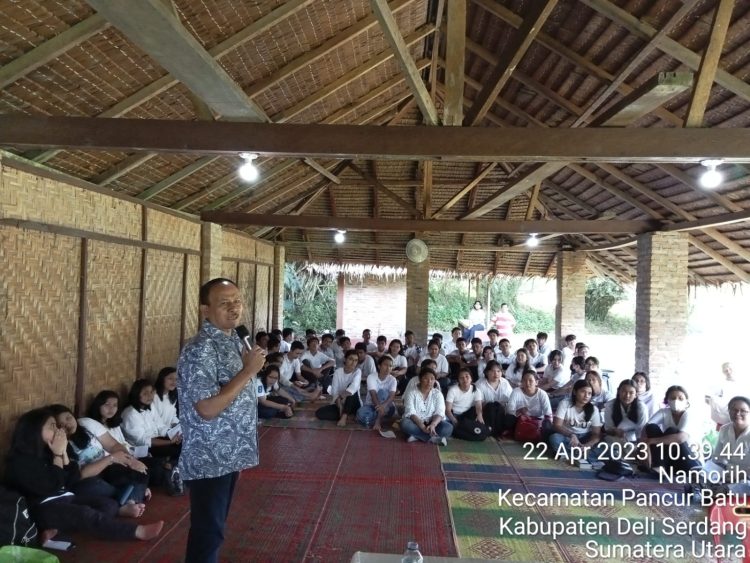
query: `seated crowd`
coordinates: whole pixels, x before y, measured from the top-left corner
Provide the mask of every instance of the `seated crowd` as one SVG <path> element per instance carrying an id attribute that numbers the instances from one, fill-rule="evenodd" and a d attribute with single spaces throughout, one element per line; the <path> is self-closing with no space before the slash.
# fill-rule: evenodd
<path id="1" fill-rule="evenodd" d="M 488 343 L 475 336 L 468 343 L 456 327 L 446 344 L 437 332 L 423 350 L 412 331 L 405 332 L 404 341 L 380 336 L 372 343 L 370 330 L 363 331 L 361 341 L 353 345 L 342 329 L 319 337 L 309 329 L 304 343 L 296 340 L 293 329 L 256 333 L 255 343 L 266 351 L 266 364 L 256 380 L 259 418 L 291 418 L 300 403 L 326 401 L 314 413 L 319 419 L 345 426 L 350 420 L 381 432 L 390 424 L 406 436 L 407 441 L 446 445 L 448 437 L 477 441 L 492 437 L 546 443 L 556 459 L 571 454 L 574 448 L 587 447 L 586 460 L 595 465 L 606 448 L 618 443 L 643 469 L 656 474 L 694 473 L 705 461 L 713 476 L 729 468 L 750 469 L 750 458 L 744 455 L 750 442 L 750 400 L 741 394 L 729 363 L 722 366 L 726 379 L 721 389 L 706 398 L 719 431 L 717 444 L 710 453 L 697 446 L 703 435 L 695 431 L 698 415 L 690 411 L 688 393 L 681 385 L 671 385 L 663 398 L 652 395 L 648 374 L 641 372 L 621 381 L 613 394 L 595 356 L 571 334 L 565 338 L 563 350 L 551 349 L 543 331 L 516 350 L 492 328 L 487 333 Z M 177 465 L 181 448 L 176 368 L 162 369 L 154 382 L 139 378 L 132 385 L 124 403 L 115 391 L 103 390 L 95 396 L 84 415 L 77 420 L 69 406 L 57 404 L 31 410 L 18 419 L 7 458 L 5 484 L 26 497 L 33 518 L 45 537 L 82 530 L 105 539 L 152 539 L 160 534 L 164 521 L 138 525 L 131 521 L 144 515 L 152 488 L 164 488 L 171 496 L 184 493 Z M 713 478 L 711 486 L 748 493 L 750 484 Z"/>

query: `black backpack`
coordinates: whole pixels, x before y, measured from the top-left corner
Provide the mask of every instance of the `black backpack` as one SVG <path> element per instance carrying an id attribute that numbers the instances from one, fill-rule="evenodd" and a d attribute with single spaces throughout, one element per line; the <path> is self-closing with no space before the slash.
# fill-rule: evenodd
<path id="1" fill-rule="evenodd" d="M 31 519 L 25 498 L 14 491 L 0 486 L 0 545 L 15 545 L 30 546 L 36 544 L 37 534 L 37 527 Z"/>

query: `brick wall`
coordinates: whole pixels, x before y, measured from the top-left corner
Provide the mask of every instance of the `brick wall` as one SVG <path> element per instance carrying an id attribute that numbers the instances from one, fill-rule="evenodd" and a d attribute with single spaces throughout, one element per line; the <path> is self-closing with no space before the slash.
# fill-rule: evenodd
<path id="1" fill-rule="evenodd" d="M 383 334 L 390 338 L 401 338 L 405 329 L 406 313 L 406 282 L 403 278 L 398 280 L 383 278 L 366 277 L 360 280 L 345 279 L 343 297 L 338 303 L 343 303 L 341 326 L 351 338 L 360 337 L 362 332 L 365 328 L 371 329 L 373 342 L 378 335 Z"/>
<path id="2" fill-rule="evenodd" d="M 641 235 L 638 240 L 638 256 L 636 298 L 636 338 L 635 361 L 636 370 L 649 373 L 653 387 L 660 382 L 662 386 L 680 383 L 677 371 L 680 365 L 679 356 L 686 334 L 688 311 L 688 244 L 687 235 L 683 233 L 652 233 Z"/>
<path id="3" fill-rule="evenodd" d="M 558 349 L 562 349 L 564 337 L 569 334 L 575 334 L 580 342 L 584 339 L 585 329 L 585 296 L 586 284 L 589 273 L 586 263 L 586 254 L 569 251 L 558 252 L 556 263 L 557 267 L 556 279 L 557 287 L 557 298 L 555 328 L 555 335 Z"/>

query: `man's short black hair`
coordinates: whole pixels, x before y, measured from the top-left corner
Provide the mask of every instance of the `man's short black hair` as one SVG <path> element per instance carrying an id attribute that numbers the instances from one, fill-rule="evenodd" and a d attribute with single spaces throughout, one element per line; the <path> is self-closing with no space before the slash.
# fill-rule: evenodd
<path id="1" fill-rule="evenodd" d="M 536 338 L 538 339 L 542 338 L 546 340 L 548 339 L 548 334 L 545 332 L 538 332 Z"/>
<path id="2" fill-rule="evenodd" d="M 282 336 L 285 340 L 285 338 L 294 334 L 294 330 L 291 328 L 287 328 L 289 327 L 282 329 Z"/>
<path id="3" fill-rule="evenodd" d="M 304 348 L 303 342 L 295 341 L 291 343 L 290 347 L 290 351 L 297 350 L 304 350 L 305 346 Z"/>
<path id="4" fill-rule="evenodd" d="M 357 342 L 359 343 L 355 344 L 354 349 L 356 351 L 361 350 L 365 352 L 367 351 L 367 345 L 363 342 Z"/>
<path id="5" fill-rule="evenodd" d="M 238 287 L 235 282 L 227 278 L 219 277 L 221 278 L 215 278 L 207 282 L 200 287 L 199 294 L 199 304 L 208 306 L 210 304 L 209 300 L 211 291 L 213 287 L 224 284 L 228 283 L 236 287 Z"/>

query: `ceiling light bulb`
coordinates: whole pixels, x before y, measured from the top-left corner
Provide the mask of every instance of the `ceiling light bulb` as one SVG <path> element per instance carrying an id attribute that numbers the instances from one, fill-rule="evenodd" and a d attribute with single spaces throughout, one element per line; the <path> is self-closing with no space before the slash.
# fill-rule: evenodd
<path id="1" fill-rule="evenodd" d="M 527 246 L 532 247 L 537 247 L 539 244 L 539 240 L 536 233 L 531 233 L 533 234 L 530 234 L 529 238 L 526 243 Z"/>
<path id="2" fill-rule="evenodd" d="M 259 176 L 259 171 L 253 162 L 257 158 L 258 154 L 246 153 L 241 153 L 240 156 L 244 159 L 244 163 L 239 167 L 238 172 L 239 176 L 246 182 L 253 182 L 257 180 Z"/>
<path id="3" fill-rule="evenodd" d="M 718 187 L 723 182 L 723 174 L 717 170 L 717 167 L 723 163 L 723 160 L 717 159 L 712 160 L 705 160 L 701 161 L 701 164 L 708 169 L 700 176 L 699 181 L 703 187 L 710 189 Z"/>
<path id="4" fill-rule="evenodd" d="M 337 244 L 341 244 L 345 242 L 345 235 L 346 231 L 342 230 L 337 230 L 336 234 L 334 236 L 334 240 Z"/>

